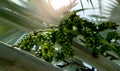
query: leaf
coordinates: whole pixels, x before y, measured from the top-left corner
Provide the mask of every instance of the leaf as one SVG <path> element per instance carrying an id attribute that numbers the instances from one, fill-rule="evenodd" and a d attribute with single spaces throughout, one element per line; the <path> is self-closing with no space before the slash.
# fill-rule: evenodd
<path id="1" fill-rule="evenodd" d="M 21 38 L 24 34 L 25 32 L 18 30 L 14 28 L 8 30 L 2 34 L 0 34 L 0 41 L 4 42 L 5 43 L 13 45 L 13 44 L 17 43 L 17 41 L 21 39 Z"/>
<path id="2" fill-rule="evenodd" d="M 95 14 L 91 15 L 88 15 L 91 17 L 101 19 L 107 19 L 107 17 L 103 15 L 104 16 L 100 15 L 96 15 Z"/>
<path id="3" fill-rule="evenodd" d="M 84 9 L 83 5 L 82 0 L 80 0 L 81 5 L 82 9 Z"/>
<path id="4" fill-rule="evenodd" d="M 3 34 L 5 33 L 3 32 L 5 32 L 11 28 L 11 27 L 5 24 L 1 24 L 0 22 L 0 35 Z"/>
<path id="5" fill-rule="evenodd" d="M 2 7 L 0 7 L 0 17 L 4 18 L 0 20 L 6 21 L 7 21 L 7 20 L 11 22 L 12 23 L 8 23 L 14 26 L 15 27 L 21 28 L 19 27 L 23 28 L 20 30 L 32 30 L 40 28 L 43 29 L 41 28 L 46 28 L 44 26 L 40 24 L 38 26 L 38 22 L 31 21 L 32 19 L 26 17 L 21 15 L 22 14 L 18 14 L 12 11 L 6 9 Z M 34 25 L 33 26 L 33 24 L 34 24 Z"/>
<path id="6" fill-rule="evenodd" d="M 88 4 L 90 2 L 92 6 L 93 10 L 94 8 L 94 6 L 92 0 L 87 0 Z"/>

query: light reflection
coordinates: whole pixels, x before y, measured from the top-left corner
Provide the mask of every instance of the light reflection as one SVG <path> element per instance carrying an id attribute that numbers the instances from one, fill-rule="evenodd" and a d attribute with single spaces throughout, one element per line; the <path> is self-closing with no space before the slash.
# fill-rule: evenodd
<path id="1" fill-rule="evenodd" d="M 71 4 L 69 3 L 73 0 L 50 0 L 53 7 L 55 10 L 60 8 L 64 6 L 67 6 L 69 4 Z M 45 0 L 47 3 L 49 0 Z"/>

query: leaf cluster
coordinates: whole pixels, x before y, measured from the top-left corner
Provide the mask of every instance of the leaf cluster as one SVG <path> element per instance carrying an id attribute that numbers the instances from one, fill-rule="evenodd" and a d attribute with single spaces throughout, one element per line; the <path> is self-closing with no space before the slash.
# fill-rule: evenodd
<path id="1" fill-rule="evenodd" d="M 47 61 L 52 62 L 53 60 L 57 60 L 57 61 L 66 59 L 67 58 L 72 57 L 74 54 L 74 52 L 72 48 L 72 42 L 74 37 L 81 35 L 83 36 L 85 40 L 84 42 L 89 49 L 92 50 L 93 54 L 92 52 L 93 57 L 99 57 L 99 54 L 103 54 L 105 52 L 110 50 L 114 48 L 114 47 L 109 41 L 114 37 L 108 36 L 106 39 L 101 36 L 100 32 L 108 29 L 115 30 L 117 29 L 118 25 L 116 23 L 112 22 L 103 22 L 103 23 L 99 25 L 94 25 L 96 24 L 81 18 L 78 15 L 77 16 L 75 11 L 73 11 L 63 16 L 59 22 L 59 23 L 58 27 L 46 30 L 40 31 L 35 31 L 31 33 L 29 33 L 18 43 L 18 47 L 27 51 L 31 51 L 34 47 L 36 50 L 35 49 L 34 54 L 41 58 L 42 58 Z M 59 45 L 60 46 L 55 46 L 55 45 Z M 115 38 L 117 37 L 115 36 L 114 36 Z"/>

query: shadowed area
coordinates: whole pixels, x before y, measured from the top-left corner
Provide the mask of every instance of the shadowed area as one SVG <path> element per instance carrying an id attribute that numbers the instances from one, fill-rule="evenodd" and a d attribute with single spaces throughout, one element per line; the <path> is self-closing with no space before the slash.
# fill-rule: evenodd
<path id="1" fill-rule="evenodd" d="M 0 58 L 0 71 L 30 71 L 28 70 L 27 70 L 19 65 L 20 64 L 14 64 L 14 63 L 9 61 L 2 58 Z"/>

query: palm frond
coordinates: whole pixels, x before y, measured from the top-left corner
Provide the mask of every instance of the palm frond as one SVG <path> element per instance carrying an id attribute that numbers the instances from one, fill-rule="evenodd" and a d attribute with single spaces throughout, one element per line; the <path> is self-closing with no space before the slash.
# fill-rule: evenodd
<path id="1" fill-rule="evenodd" d="M 21 1 L 20 2 L 24 4 L 25 7 L 18 5 L 15 3 L 11 1 L 7 0 L 3 1 L 0 1 L 0 10 L 1 8 L 0 13 L 1 11 L 0 16 L 5 19 L 14 22 L 12 23 L 16 23 L 11 25 L 26 27 L 25 28 L 34 30 L 35 29 L 43 29 L 50 25 L 51 24 L 58 24 L 58 21 L 61 16 L 74 6 L 75 6 L 75 1 L 77 0 L 75 0 L 68 5 L 68 6 L 60 8 L 61 9 L 56 10 L 55 11 L 51 5 L 51 3 L 46 3 L 45 0 L 35 0 L 37 1 L 32 0 L 27 2 Z M 47 26 L 45 26 L 45 25 L 46 22 L 48 24 L 46 24 Z M 45 23 L 43 23 L 44 21 Z"/>
<path id="2" fill-rule="evenodd" d="M 18 30 L 18 29 L 11 26 L 7 24 L 6 25 L 7 21 L 2 21 L 4 20 L 0 18 L 0 41 L 7 43 L 12 45 L 16 43 L 16 41 L 25 33 L 22 31 Z"/>
<path id="3" fill-rule="evenodd" d="M 2 30 L 0 32 L 1 33 L 0 36 L 0 41 L 1 41 L 13 44 L 18 40 L 16 39 L 20 39 L 18 38 L 24 34 L 23 30 L 24 31 L 32 31 L 38 29 L 43 29 L 50 28 L 47 26 L 56 25 L 57 25 L 59 20 L 61 17 L 63 15 L 76 5 L 76 0 L 72 1 L 71 2 L 70 4 L 64 7 L 59 8 L 61 9 L 53 10 L 55 9 L 51 6 L 51 2 L 49 0 L 48 4 L 45 0 L 38 0 L 34 1 L 34 0 L 27 1 L 21 0 L 17 0 L 23 5 L 20 5 L 16 3 L 11 0 L 0 0 L 0 22 L 1 20 L 0 25 L 1 27 L 5 27 L 3 28 L 5 29 L 1 28 Z M 3 22 L 6 24 L 8 25 L 4 25 Z"/>
<path id="4" fill-rule="evenodd" d="M 108 20 L 116 22 L 119 26 L 120 24 L 120 16 L 119 18 L 120 14 L 119 16 L 120 10 L 120 0 L 113 0 L 115 1 L 111 1 L 111 2 L 107 8 L 106 13 L 107 11 L 108 16 L 109 14 Z M 118 27 L 118 33 L 120 31 L 120 27 Z"/>
<path id="5" fill-rule="evenodd" d="M 0 41 L 5 42 L 5 43 L 13 45 L 13 44 L 17 43 L 18 40 L 20 40 L 20 38 L 26 33 L 15 28 L 9 28 L 9 31 L 8 29 L 3 32 L 5 33 L 1 33 L 0 36 Z"/>

